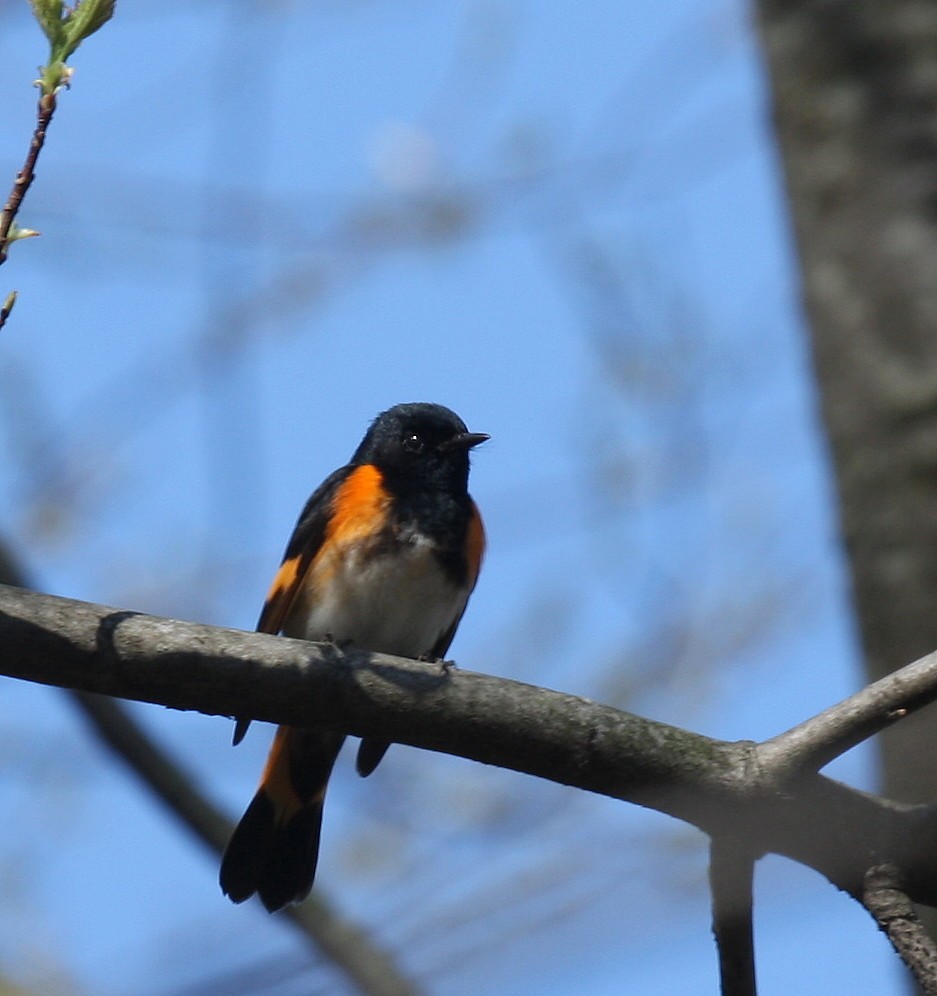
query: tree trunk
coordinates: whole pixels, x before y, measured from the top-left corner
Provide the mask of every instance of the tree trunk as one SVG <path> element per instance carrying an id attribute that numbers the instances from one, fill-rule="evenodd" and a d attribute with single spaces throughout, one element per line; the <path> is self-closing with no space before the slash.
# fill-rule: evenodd
<path id="1" fill-rule="evenodd" d="M 794 219 L 823 413 L 830 439 L 862 644 L 870 679 L 937 647 L 937 4 L 930 0 L 761 0 L 758 7 L 773 95 L 775 119 Z M 907 801 L 937 801 L 937 723 L 932 711 L 898 725 L 883 738 L 884 792 Z"/>

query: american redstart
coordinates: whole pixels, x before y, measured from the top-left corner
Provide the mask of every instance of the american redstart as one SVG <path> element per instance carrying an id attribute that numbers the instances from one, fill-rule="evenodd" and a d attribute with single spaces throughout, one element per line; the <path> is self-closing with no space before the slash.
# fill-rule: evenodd
<path id="1" fill-rule="evenodd" d="M 417 403 L 395 406 L 376 417 L 348 464 L 331 474 L 312 495 L 300 515 L 256 626 L 259 631 L 315 641 L 329 640 L 362 649 L 413 658 L 441 659 L 449 648 L 478 576 L 485 545 L 483 522 L 467 489 L 470 450 L 490 437 L 470 432 L 455 413 L 441 405 Z M 314 882 L 324 800 L 331 770 L 345 738 L 344 732 L 326 727 L 310 729 L 279 726 L 257 792 L 233 834 L 222 860 L 220 881 L 223 892 L 238 904 L 256 893 L 270 912 L 305 898 Z M 367 776 L 376 768 L 390 744 L 367 737 L 360 742 L 356 764 L 359 775 Z M 234 743 L 242 740 L 251 720 L 237 720 Z"/>

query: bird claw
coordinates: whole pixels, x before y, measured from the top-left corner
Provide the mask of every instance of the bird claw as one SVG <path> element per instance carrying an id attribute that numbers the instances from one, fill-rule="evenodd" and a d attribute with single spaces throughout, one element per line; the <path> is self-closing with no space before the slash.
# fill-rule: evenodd
<path id="1" fill-rule="evenodd" d="M 440 674 L 448 675 L 451 670 L 458 667 L 455 661 L 447 661 L 440 657 L 431 655 L 421 655 L 415 659 L 422 663 L 428 663 L 437 665 Z"/>

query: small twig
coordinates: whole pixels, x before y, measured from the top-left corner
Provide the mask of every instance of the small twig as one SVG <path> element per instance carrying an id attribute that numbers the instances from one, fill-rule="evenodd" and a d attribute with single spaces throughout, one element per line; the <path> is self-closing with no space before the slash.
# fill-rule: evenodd
<path id="1" fill-rule="evenodd" d="M 870 869 L 864 877 L 862 903 L 873 916 L 880 929 L 885 933 L 898 955 L 909 969 L 923 992 L 929 996 L 937 995 L 937 946 L 920 921 L 913 905 L 903 888 L 897 868 L 890 865 L 880 865 Z"/>
<path id="2" fill-rule="evenodd" d="M 8 238 L 11 227 L 19 210 L 25 195 L 35 178 L 35 169 L 38 158 L 44 144 L 47 129 L 56 109 L 56 96 L 54 92 L 42 94 L 38 102 L 36 124 L 23 166 L 17 174 L 6 203 L 0 215 L 0 266 L 7 259 L 9 247 Z"/>
<path id="3" fill-rule="evenodd" d="M 719 836 L 712 839 L 710 850 L 710 884 L 712 903 L 712 929 L 718 950 L 720 973 L 720 991 L 723 996 L 757 996 L 753 932 L 753 884 L 754 858 L 734 836 Z"/>
<path id="4" fill-rule="evenodd" d="M 886 676 L 839 703 L 783 733 L 761 744 L 757 750 L 759 762 L 765 767 L 774 769 L 776 775 L 783 776 L 798 772 L 815 772 L 843 753 L 906 716 L 937 699 L 937 651 Z"/>

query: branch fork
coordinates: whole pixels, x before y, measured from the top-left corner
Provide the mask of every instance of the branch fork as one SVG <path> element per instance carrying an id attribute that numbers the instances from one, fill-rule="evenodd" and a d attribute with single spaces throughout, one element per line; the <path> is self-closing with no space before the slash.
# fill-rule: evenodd
<path id="1" fill-rule="evenodd" d="M 714 917 L 726 996 L 750 996 L 754 991 L 750 895 L 753 862 L 764 853 L 776 853 L 811 867 L 868 907 L 925 984 L 933 952 L 911 955 L 908 943 L 923 951 L 915 922 L 902 905 L 897 915 L 882 913 L 881 867 L 889 869 L 892 907 L 898 894 L 910 902 L 937 906 L 937 807 L 906 805 L 853 789 L 818 773 L 825 764 L 868 737 L 937 698 L 937 654 L 929 655 L 764 743 L 719 741 L 559 692 L 457 668 L 444 674 L 424 663 L 356 650 L 170 620 L 0 586 L 0 673 L 19 678 L 225 716 L 238 715 L 297 726 L 328 722 L 356 735 L 374 736 L 493 764 L 652 808 L 697 826 L 711 837 Z"/>

